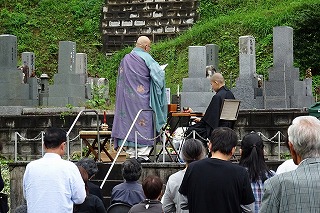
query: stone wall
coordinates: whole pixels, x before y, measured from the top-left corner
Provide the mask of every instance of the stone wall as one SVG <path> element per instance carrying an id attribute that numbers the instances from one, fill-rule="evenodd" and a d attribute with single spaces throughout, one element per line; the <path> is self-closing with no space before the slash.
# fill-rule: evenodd
<path id="1" fill-rule="evenodd" d="M 32 160 L 41 157 L 41 153 L 42 151 L 40 135 L 43 130 L 49 126 L 61 128 L 68 131 L 76 117 L 76 113 L 71 115 L 67 112 L 62 112 L 57 114 L 43 115 L 34 115 L 6 116 L 4 115 L 0 116 L 0 139 L 3 144 L 3 149 L 1 155 L 8 159 L 14 159 L 15 139 L 15 132 L 17 132 L 23 137 L 18 137 L 18 144 L 17 148 L 19 161 Z M 97 123 L 95 114 L 84 114 L 86 115 L 81 115 L 70 134 L 70 140 L 78 136 L 80 130 L 96 130 Z M 70 153 L 76 152 L 80 152 L 80 140 L 78 139 L 70 142 Z M 113 115 L 107 115 L 107 124 L 111 127 L 113 119 Z M 98 125 L 100 125 L 104 115 L 100 113 L 99 118 Z M 35 138 L 38 140 L 31 140 Z"/>
<path id="2" fill-rule="evenodd" d="M 134 44 L 138 37 L 138 36 L 143 35 L 149 36 L 153 42 L 168 38 L 171 38 L 184 31 L 190 28 L 196 20 L 197 18 L 196 10 L 198 5 L 198 0 L 106 0 L 102 10 L 101 23 L 103 49 L 105 52 L 109 52 Z"/>
<path id="3" fill-rule="evenodd" d="M 253 131 L 260 132 L 267 138 L 264 138 L 268 158 L 273 159 L 277 158 L 279 152 L 277 148 L 278 144 L 276 143 L 278 139 L 274 138 L 272 143 L 266 139 L 272 138 L 279 130 L 284 136 L 289 125 L 294 118 L 300 115 L 308 114 L 307 112 L 300 109 L 289 109 L 287 110 L 240 110 L 235 129 L 240 139 L 247 133 Z M 49 126 L 52 126 L 62 128 L 68 131 L 76 117 L 76 115 L 67 115 L 67 112 L 58 114 L 42 115 L 0 116 L 0 140 L 4 143 L 1 155 L 8 159 L 14 159 L 14 153 L 15 131 L 25 138 L 30 139 L 37 137 L 43 130 Z M 17 148 L 19 160 L 30 160 L 38 158 L 41 156 L 41 140 L 34 141 L 32 140 L 23 140 L 19 139 Z M 81 115 L 73 130 L 70 134 L 70 139 L 74 138 L 78 135 L 80 130 L 95 130 L 97 124 L 96 115 L 89 114 Z M 70 153 L 76 152 L 80 152 L 80 142 L 78 138 L 70 143 Z M 112 129 L 113 115 L 108 114 L 107 117 L 107 122 L 110 128 Z M 99 114 L 99 126 L 103 118 L 103 114 Z M 287 151 L 283 143 L 282 146 L 281 151 L 287 152 Z M 284 141 L 283 136 L 280 141 Z"/>

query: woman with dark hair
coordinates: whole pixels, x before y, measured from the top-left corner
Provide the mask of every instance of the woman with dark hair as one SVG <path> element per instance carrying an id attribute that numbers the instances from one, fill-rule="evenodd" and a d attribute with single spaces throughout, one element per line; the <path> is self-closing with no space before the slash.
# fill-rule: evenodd
<path id="1" fill-rule="evenodd" d="M 181 210 L 180 205 L 180 198 L 178 190 L 179 188 L 185 173 L 187 167 L 191 162 L 199 160 L 204 158 L 206 153 L 203 144 L 200 140 L 196 139 L 187 139 L 184 143 L 182 147 L 182 158 L 186 164 L 186 168 L 171 175 L 168 180 L 166 186 L 165 192 L 162 199 L 163 207 L 164 212 L 177 212 L 175 213 L 190 212 L 187 210 Z"/>
<path id="2" fill-rule="evenodd" d="M 162 191 L 163 185 L 163 183 L 159 176 L 153 175 L 151 175 L 146 177 L 143 181 L 142 185 L 143 189 L 146 199 L 143 201 L 131 207 L 131 208 L 128 213 L 163 213 L 162 206 L 161 202 L 159 200 Z"/>
<path id="3" fill-rule="evenodd" d="M 89 177 L 87 172 L 82 166 L 78 166 L 80 173 L 85 184 L 86 193 L 87 195 L 84 202 L 81 204 L 74 205 L 73 213 L 87 213 L 89 212 L 92 213 L 106 213 L 106 211 L 102 200 L 97 196 L 89 193 L 88 183 Z"/>
<path id="4" fill-rule="evenodd" d="M 260 136 L 256 133 L 252 132 L 244 136 L 241 142 L 240 154 L 241 156 L 239 164 L 240 165 L 247 168 L 251 182 L 251 185 L 255 199 L 254 208 L 254 213 L 258 213 L 261 206 L 261 202 L 263 194 L 265 180 L 275 175 L 275 171 L 269 170 L 265 162 L 264 155 L 264 145 L 262 140 Z"/>

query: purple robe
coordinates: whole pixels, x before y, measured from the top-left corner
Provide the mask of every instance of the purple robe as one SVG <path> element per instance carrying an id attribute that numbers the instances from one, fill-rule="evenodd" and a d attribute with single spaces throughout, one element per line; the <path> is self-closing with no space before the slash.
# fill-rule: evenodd
<path id="1" fill-rule="evenodd" d="M 123 140 L 127 134 L 134 119 L 140 109 L 151 109 L 149 105 L 150 101 L 150 72 L 143 59 L 133 52 L 131 52 L 124 57 L 121 62 L 118 71 L 118 75 L 116 93 L 116 101 L 115 112 L 112 130 L 112 136 L 115 141 L 114 147 L 116 148 L 121 145 L 119 139 Z M 153 115 L 151 111 L 143 111 L 138 118 L 127 140 L 130 143 L 125 145 L 133 146 L 131 142 L 135 142 L 135 132 L 137 131 L 144 137 L 150 139 L 154 137 L 153 133 L 154 133 Z M 153 146 L 153 140 L 147 140 L 143 138 L 138 134 L 137 140 L 138 142 L 138 146 Z"/>

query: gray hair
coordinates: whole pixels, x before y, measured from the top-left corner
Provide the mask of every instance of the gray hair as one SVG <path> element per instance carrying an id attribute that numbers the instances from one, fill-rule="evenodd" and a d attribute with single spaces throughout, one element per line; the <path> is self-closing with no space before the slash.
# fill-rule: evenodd
<path id="1" fill-rule="evenodd" d="M 98 168 L 96 163 L 93 159 L 89 158 L 84 158 L 80 160 L 75 164 L 78 166 L 80 166 L 84 168 L 88 174 L 89 178 L 90 178 L 98 172 Z"/>
<path id="2" fill-rule="evenodd" d="M 316 117 L 312 116 L 299 116 L 294 119 L 288 129 L 288 139 L 291 144 L 292 144 L 295 151 L 302 159 L 310 158 L 315 157 L 320 157 L 320 122 Z"/>
<path id="3" fill-rule="evenodd" d="M 187 139 L 184 143 L 182 147 L 182 153 L 181 151 L 182 158 L 187 164 L 191 163 L 191 162 L 199 160 L 204 158 L 205 156 L 205 149 L 201 141 L 197 139 L 194 139 L 190 138 L 192 139 Z"/>
<path id="4" fill-rule="evenodd" d="M 122 167 L 122 174 L 123 178 L 127 181 L 136 181 L 140 178 L 142 171 L 142 167 L 140 163 L 134 158 L 130 158 L 123 162 Z"/>

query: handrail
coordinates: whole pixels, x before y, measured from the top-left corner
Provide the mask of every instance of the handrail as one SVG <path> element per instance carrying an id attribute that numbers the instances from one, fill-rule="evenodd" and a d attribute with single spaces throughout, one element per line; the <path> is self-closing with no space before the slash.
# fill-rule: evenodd
<path id="1" fill-rule="evenodd" d="M 132 130 L 138 118 L 142 111 L 151 111 L 153 112 L 153 116 L 155 115 L 154 111 L 151 109 L 140 109 L 137 114 L 130 127 L 127 134 L 124 139 L 120 147 L 119 149 L 118 147 L 118 151 L 104 179 L 100 186 L 100 189 L 102 189 L 115 164 L 115 163 L 123 148 L 125 143 L 126 142 L 128 137 Z M 154 153 L 156 153 L 156 141 L 154 141 Z M 154 125 L 154 136 L 155 134 L 155 117 L 153 117 Z M 137 154 L 135 157 L 137 158 Z"/>
<path id="2" fill-rule="evenodd" d="M 67 159 L 70 160 L 70 144 L 69 135 L 79 118 L 82 113 L 90 112 L 94 112 L 96 114 L 97 122 L 97 133 L 98 149 L 98 156 L 99 160 L 101 160 L 100 155 L 100 141 L 99 124 L 99 116 L 97 111 L 92 109 L 88 110 L 81 110 L 78 114 L 75 120 L 74 121 L 66 134 L 67 138 Z"/>

